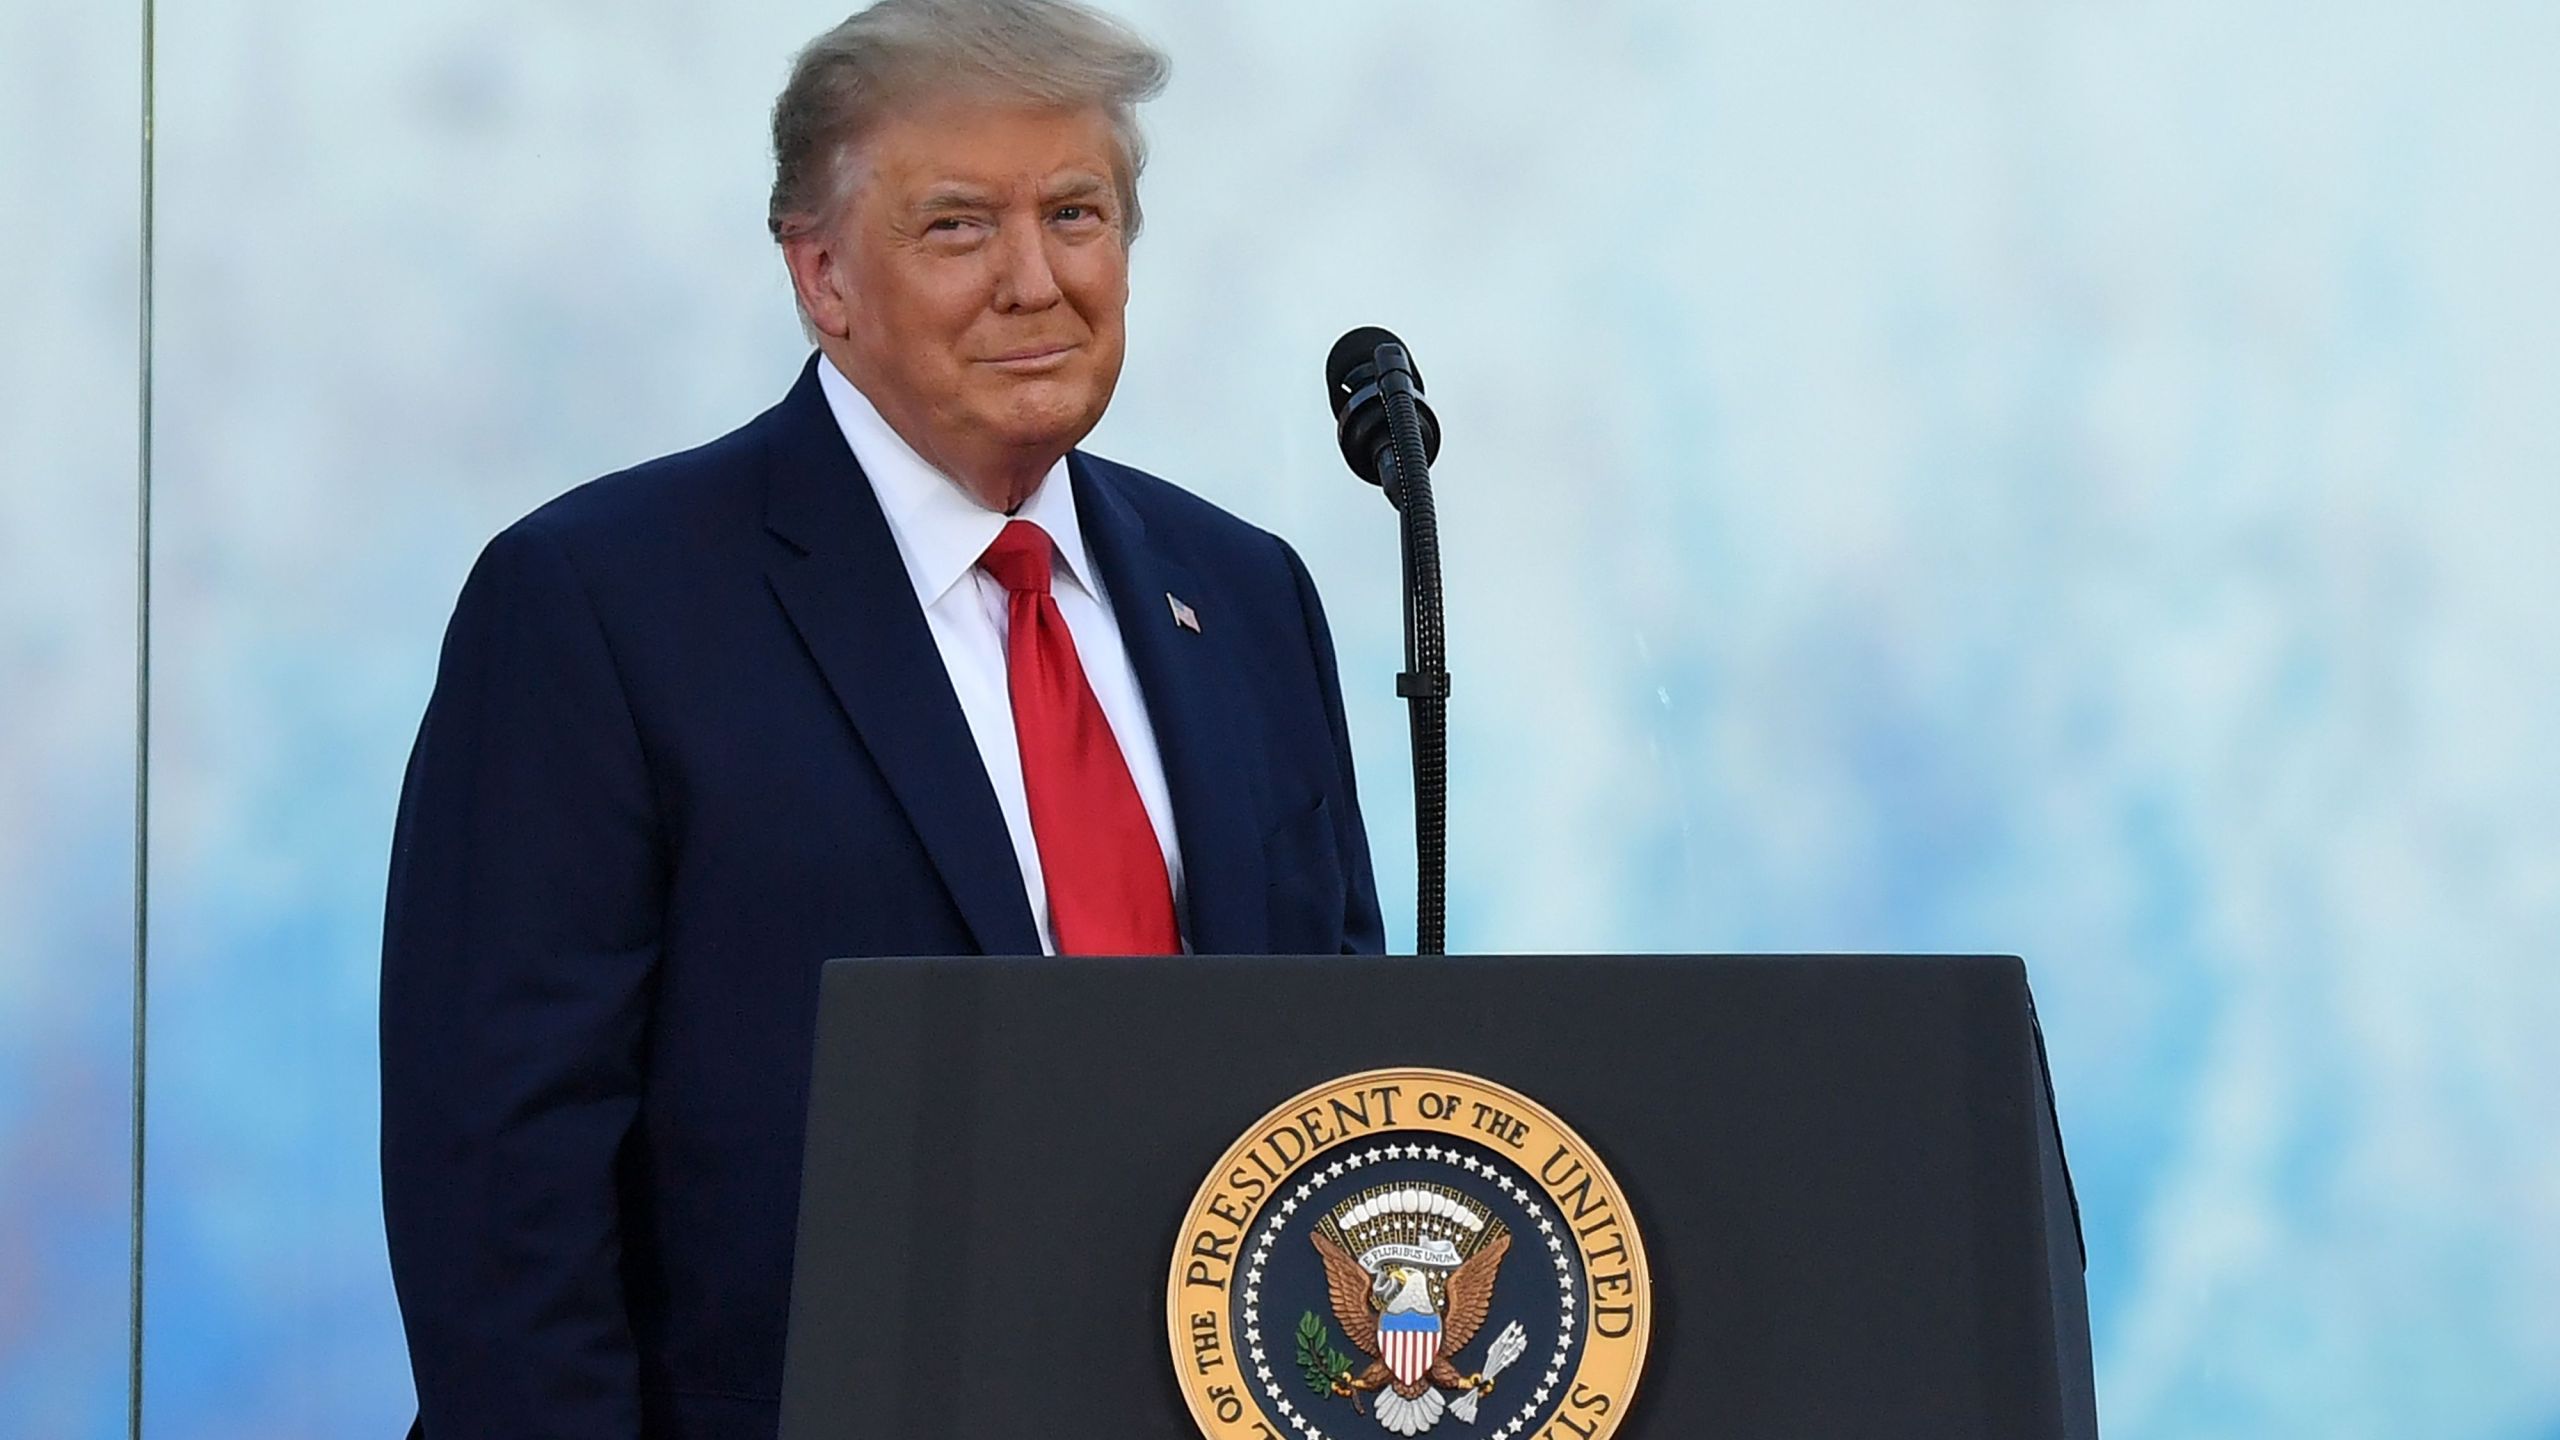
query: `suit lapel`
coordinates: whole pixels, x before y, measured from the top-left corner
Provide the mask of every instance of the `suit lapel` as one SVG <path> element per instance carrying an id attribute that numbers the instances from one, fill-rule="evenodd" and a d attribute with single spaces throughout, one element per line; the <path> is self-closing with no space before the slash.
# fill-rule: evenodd
<path id="1" fill-rule="evenodd" d="M 1214 591 L 1167 549 L 1161 536 L 1153 537 L 1106 465 L 1080 453 L 1070 455 L 1079 519 L 1143 694 L 1170 790 L 1184 868 L 1190 944 L 1199 954 L 1253 954 L 1268 947 L 1268 897 L 1245 741 L 1252 723 L 1229 649 L 1237 629 L 1219 625 Z M 1176 625 L 1168 595 L 1193 605 L 1201 625 L 1197 632 Z"/>
<path id="2" fill-rule="evenodd" d="M 797 552 L 778 557 L 766 571 L 774 593 L 903 808 L 982 952 L 1039 955 L 1041 947 L 1009 835 L 966 720 L 877 500 L 818 388 L 814 357 L 790 395 L 771 413 L 775 423 L 765 518 L 768 529 Z"/>

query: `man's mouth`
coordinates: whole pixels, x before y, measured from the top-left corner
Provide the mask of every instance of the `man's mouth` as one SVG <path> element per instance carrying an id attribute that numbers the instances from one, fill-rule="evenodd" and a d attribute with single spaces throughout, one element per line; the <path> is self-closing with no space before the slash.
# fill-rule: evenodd
<path id="1" fill-rule="evenodd" d="M 1013 373 L 1042 373 L 1062 367 L 1079 347 L 1069 342 L 1016 348 L 988 358 L 980 363 Z"/>

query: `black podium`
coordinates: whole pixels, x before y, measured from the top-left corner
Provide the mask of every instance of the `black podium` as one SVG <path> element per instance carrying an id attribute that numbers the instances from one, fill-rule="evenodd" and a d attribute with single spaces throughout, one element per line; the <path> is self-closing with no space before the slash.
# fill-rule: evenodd
<path id="1" fill-rule="evenodd" d="M 2081 1244 L 2023 965 L 2005 957 L 1504 957 L 1469 958 L 1226 958 L 835 961 L 826 968 L 810 1112 L 780 1440 L 980 1440 L 984 1437 L 1195 1440 L 1167 1338 L 1166 1287 L 1188 1205 L 1229 1146 L 1272 1107 L 1331 1077 L 1377 1068 L 1427 1066 L 1477 1075 L 1535 1097 L 1587 1141 L 1622 1189 L 1652 1266 L 1650 1348 L 1616 1434 L 1634 1437 L 1959 1437 L 1998 1440 L 2096 1435 Z M 1429 1432 L 1437 1440 L 1492 1433 L 1451 1418 Z M 1377 1423 L 1337 1421 L 1324 1434 L 1387 1436 Z"/>

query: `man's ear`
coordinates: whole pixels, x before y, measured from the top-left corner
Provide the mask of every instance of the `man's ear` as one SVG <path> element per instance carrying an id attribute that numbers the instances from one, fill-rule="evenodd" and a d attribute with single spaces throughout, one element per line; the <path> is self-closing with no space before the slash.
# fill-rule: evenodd
<path id="1" fill-rule="evenodd" d="M 825 336 L 842 340 L 850 334 L 850 308 L 842 295 L 842 269 L 836 253 L 834 236 L 826 229 L 815 227 L 781 240 L 781 247 L 799 307 L 813 329 Z"/>

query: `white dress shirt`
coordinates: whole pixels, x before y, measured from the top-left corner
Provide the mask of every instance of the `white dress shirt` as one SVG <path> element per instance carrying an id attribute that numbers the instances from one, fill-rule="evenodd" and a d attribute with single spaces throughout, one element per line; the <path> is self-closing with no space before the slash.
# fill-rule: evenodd
<path id="1" fill-rule="evenodd" d="M 823 355 L 818 366 L 820 386 L 841 430 L 876 494 L 1003 813 L 1045 954 L 1057 950 L 1021 765 L 1008 679 L 1009 601 L 1007 591 L 977 564 L 1011 517 L 1035 522 L 1055 543 L 1052 594 L 1069 628 L 1084 675 L 1110 726 L 1160 843 L 1179 918 L 1186 889 L 1162 758 L 1112 607 L 1082 536 L 1069 467 L 1062 458 L 1013 517 L 985 508 L 900 438 L 865 396 Z"/>

